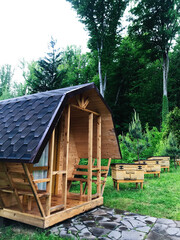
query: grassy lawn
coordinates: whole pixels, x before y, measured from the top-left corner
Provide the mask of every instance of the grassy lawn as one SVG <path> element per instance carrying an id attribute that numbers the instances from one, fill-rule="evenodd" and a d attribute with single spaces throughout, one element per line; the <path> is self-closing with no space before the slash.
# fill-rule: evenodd
<path id="1" fill-rule="evenodd" d="M 0 239 L 3 240 L 67 240 L 67 238 L 61 238 L 58 236 L 52 234 L 48 235 L 46 231 L 44 232 L 43 232 L 39 230 L 35 230 L 35 228 L 33 233 L 31 233 L 28 231 L 24 230 L 20 233 L 16 233 L 18 232 L 13 229 L 17 227 L 14 227 L 14 228 L 11 226 L 9 227 L 4 227 L 0 228 Z"/>
<path id="2" fill-rule="evenodd" d="M 176 170 L 173 166 L 170 168 L 170 172 L 161 172 L 160 178 L 154 177 L 154 175 L 145 175 L 144 186 L 144 190 L 139 189 L 135 189 L 135 184 L 129 183 L 120 184 L 120 190 L 118 193 L 113 187 L 113 182 L 111 177 L 108 177 L 104 193 L 104 205 L 108 207 L 115 208 L 141 214 L 148 215 L 156 217 L 173 219 L 176 220 L 180 220 L 180 166 Z"/>

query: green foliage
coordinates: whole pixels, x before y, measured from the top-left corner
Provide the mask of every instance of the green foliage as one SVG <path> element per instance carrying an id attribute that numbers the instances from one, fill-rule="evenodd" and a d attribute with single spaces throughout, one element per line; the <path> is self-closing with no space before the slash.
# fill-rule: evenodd
<path id="1" fill-rule="evenodd" d="M 30 76 L 28 77 L 27 84 L 28 88 L 31 94 L 32 93 L 41 92 L 54 89 L 60 88 L 65 72 L 64 70 L 59 70 L 60 66 L 62 63 L 61 52 L 57 49 L 55 48 L 56 42 L 55 40 L 51 39 L 49 46 L 50 52 L 47 53 L 47 56 L 42 59 L 41 59 L 36 63 L 30 67 Z"/>
<path id="2" fill-rule="evenodd" d="M 167 117 L 166 131 L 165 132 L 164 136 L 167 137 L 171 131 L 176 138 L 178 146 L 180 146 L 180 110 L 177 106 L 173 111 L 171 111 Z"/>
<path id="3" fill-rule="evenodd" d="M 139 161 L 140 159 L 140 155 L 148 146 L 149 148 L 149 140 L 147 135 L 145 134 L 143 134 L 142 129 L 141 123 L 138 115 L 135 110 L 134 115 L 132 121 L 129 125 L 129 135 L 125 137 L 122 138 L 122 141 L 130 152 L 135 153 L 138 159 Z"/>
<path id="4" fill-rule="evenodd" d="M 154 0 L 148 1 L 150 0 L 138 0 L 136 5 L 131 11 L 133 15 L 133 20 L 132 24 L 129 29 L 131 36 L 140 41 L 142 49 L 151 55 L 152 60 L 156 59 L 161 58 L 163 54 L 168 52 L 172 44 L 172 40 L 180 29 L 179 20 L 180 0 L 166 0 L 160 1 Z"/>
<path id="5" fill-rule="evenodd" d="M 167 141 L 165 147 L 165 155 L 167 155 L 171 157 L 173 159 L 174 159 L 178 156 L 180 155 L 180 150 L 178 146 L 176 138 L 172 132 L 171 131 L 167 139 Z"/>
<path id="6" fill-rule="evenodd" d="M 103 96 L 106 89 L 106 84 L 109 73 L 110 68 L 111 68 L 114 57 L 114 53 L 117 43 L 117 39 L 119 38 L 118 33 L 120 29 L 121 24 L 120 23 L 120 19 L 122 16 L 128 2 L 128 0 L 118 0 L 114 1 L 110 0 L 85 0 L 87 1 L 81 0 L 66 0 L 71 3 L 73 8 L 77 11 L 78 16 L 79 16 L 82 23 L 85 24 L 86 28 L 89 32 L 90 38 L 88 46 L 93 52 L 96 57 L 98 64 L 97 68 L 98 68 L 100 87 L 100 91 Z"/>
<path id="7" fill-rule="evenodd" d="M 5 99 L 9 93 L 10 96 L 10 86 L 13 75 L 13 71 L 11 65 L 7 64 L 6 64 L 2 66 L 1 65 L 0 72 L 0 96 L 5 95 L 1 98 L 4 99 Z"/>
<path id="8" fill-rule="evenodd" d="M 93 77 L 96 73 L 95 69 L 96 67 L 95 63 L 92 58 L 90 53 L 83 54 L 81 53 L 81 49 L 76 47 L 77 46 L 68 46 L 65 50 L 62 55 L 62 63 L 59 68 L 60 70 L 64 70 L 66 73 L 63 79 L 62 84 L 63 87 L 81 84 L 85 83 L 90 82 L 92 81 Z"/>
<path id="9" fill-rule="evenodd" d="M 167 119 L 167 116 L 169 112 L 168 101 L 168 100 L 167 96 L 163 96 L 162 112 L 162 122 L 165 123 L 166 123 Z"/>

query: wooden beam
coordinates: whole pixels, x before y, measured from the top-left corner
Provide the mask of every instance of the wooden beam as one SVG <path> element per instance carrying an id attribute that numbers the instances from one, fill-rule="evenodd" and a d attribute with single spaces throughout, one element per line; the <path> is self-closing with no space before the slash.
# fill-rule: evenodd
<path id="1" fill-rule="evenodd" d="M 57 223 L 65 220 L 72 217 L 89 210 L 94 208 L 103 204 L 103 198 L 101 197 L 96 199 L 95 199 L 89 202 L 86 202 L 82 204 L 65 210 L 51 215 L 45 219 L 45 228 L 49 227 Z"/>
<path id="2" fill-rule="evenodd" d="M 44 178 L 42 179 L 38 179 L 32 181 L 35 183 L 41 183 L 46 182 L 50 182 L 50 178 Z"/>
<path id="3" fill-rule="evenodd" d="M 44 228 L 44 222 L 45 222 L 44 218 L 32 214 L 24 213 L 10 209 L 3 208 L 5 209 L 0 209 L 0 216 L 6 218 L 20 222 L 32 225 L 37 227 Z"/>
<path id="4" fill-rule="evenodd" d="M 55 141 L 55 130 L 54 130 L 51 136 L 51 138 L 49 142 L 49 146 L 48 159 L 48 167 L 47 178 L 51 179 L 50 180 L 48 183 L 47 181 L 46 190 L 49 194 L 49 195 L 46 199 L 46 215 L 49 216 L 50 214 L 51 203 L 52 187 L 52 179 L 53 165 L 54 153 L 55 143 L 54 145 Z"/>
<path id="5" fill-rule="evenodd" d="M 69 153 L 69 149 L 70 131 L 70 113 L 71 107 L 69 104 L 68 107 L 65 113 L 65 118 L 64 135 L 64 150 L 63 167 L 63 171 L 68 171 L 68 165 Z M 63 174 L 62 177 L 62 200 L 65 209 L 66 209 L 67 201 L 67 174 Z"/>
<path id="6" fill-rule="evenodd" d="M 97 194 L 100 198 L 101 194 L 101 117 L 100 115 L 97 119 L 97 168 L 99 168 L 97 176 Z"/>
<path id="7" fill-rule="evenodd" d="M 91 201 L 92 197 L 92 159 L 93 155 L 92 157 L 93 151 L 93 113 L 90 113 L 89 116 L 89 120 L 88 137 L 88 195 L 87 193 L 88 197 L 88 201 Z"/>
<path id="8" fill-rule="evenodd" d="M 24 208 L 23 207 L 20 199 L 18 193 L 17 189 L 15 188 L 15 184 L 14 184 L 10 174 L 8 171 L 6 164 L 7 163 L 4 163 L 2 164 L 7 177 L 9 182 L 9 184 L 14 194 L 19 208 L 21 212 L 24 212 Z"/>
<path id="9" fill-rule="evenodd" d="M 60 171 L 61 168 L 62 170 L 62 165 L 64 157 L 64 117 L 63 115 L 60 119 L 59 124 L 57 126 L 56 130 L 58 134 L 58 139 L 56 149 L 57 147 L 57 151 L 56 160 L 57 158 L 56 165 L 56 171 Z M 55 195 L 57 195 L 61 193 L 62 176 L 59 174 L 57 174 L 56 177 L 55 191 Z M 54 175 L 54 172 L 53 173 Z"/>
<path id="10" fill-rule="evenodd" d="M 33 194 L 38 207 L 41 215 L 43 217 L 45 217 L 44 209 L 43 208 L 38 195 L 34 184 L 29 171 L 27 165 L 24 163 L 22 163 L 22 165 L 24 169 L 24 171 L 26 175 L 31 188 Z"/>
<path id="11" fill-rule="evenodd" d="M 110 166 L 111 160 L 111 158 L 109 158 L 108 161 L 108 165 L 107 166 L 108 170 L 107 170 L 105 175 L 104 178 L 103 182 L 102 183 L 101 195 L 103 195 L 104 190 L 106 181 L 108 175 L 108 171 Z"/>
<path id="12" fill-rule="evenodd" d="M 79 106 L 72 104 L 71 105 L 71 106 L 78 109 L 89 113 L 93 113 L 94 115 L 99 116 L 100 114 L 91 110 L 83 108 Z"/>

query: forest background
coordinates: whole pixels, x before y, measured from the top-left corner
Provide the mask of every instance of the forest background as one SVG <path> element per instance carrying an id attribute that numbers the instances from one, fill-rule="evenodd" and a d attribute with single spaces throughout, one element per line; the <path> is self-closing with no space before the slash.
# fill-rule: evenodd
<path id="1" fill-rule="evenodd" d="M 173 132 L 176 144 L 179 149 L 180 109 L 180 39 L 179 34 L 180 0 L 136 0 L 132 1 L 124 0 L 89 0 L 85 1 L 73 0 L 68 0 L 76 11 L 80 20 L 84 25 L 90 36 L 88 44 L 90 51 L 84 54 L 81 51 L 81 49 L 75 46 L 69 46 L 65 50 L 57 48 L 55 39 L 51 38 L 46 55 L 40 57 L 38 61 L 28 62 L 22 60 L 19 65 L 24 79 L 24 83 L 14 83 L 12 86 L 12 79 L 14 70 L 11 65 L 7 64 L 0 67 L 0 100 L 43 91 L 92 82 L 94 82 L 112 110 L 116 130 L 121 140 L 123 133 L 128 138 L 128 131 L 134 110 L 139 114 L 143 130 L 149 138 L 150 146 L 140 157 L 145 157 L 156 154 L 165 154 L 164 150 L 164 146 L 168 144 L 168 137 L 170 132 Z M 129 27 L 126 36 L 122 35 L 123 28 L 122 21 L 122 17 L 127 7 L 129 10 Z M 129 159 L 135 157 L 126 150 L 123 144 L 122 149 L 125 158 Z"/>

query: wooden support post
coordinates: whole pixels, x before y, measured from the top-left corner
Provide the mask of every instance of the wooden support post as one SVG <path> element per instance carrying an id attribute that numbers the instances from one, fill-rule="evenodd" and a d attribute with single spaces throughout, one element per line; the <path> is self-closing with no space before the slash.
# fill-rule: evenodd
<path id="1" fill-rule="evenodd" d="M 64 135 L 64 150 L 63 167 L 63 171 L 66 171 L 66 174 L 63 174 L 62 177 L 62 197 L 64 208 L 65 209 L 66 209 L 67 201 L 67 175 L 68 165 L 69 153 L 69 149 L 70 131 L 70 106 L 69 104 L 67 111 L 65 113 L 65 118 Z"/>
<path id="2" fill-rule="evenodd" d="M 88 198 L 87 196 L 88 201 L 91 201 L 92 197 L 92 162 L 93 146 L 93 113 L 90 113 L 89 116 L 89 120 L 88 137 L 88 194 Z"/>
<path id="3" fill-rule="evenodd" d="M 56 154 L 57 152 L 56 159 L 57 159 L 56 164 L 56 171 L 60 171 L 60 167 L 61 153 L 61 146 L 62 142 L 63 142 L 61 138 L 62 134 L 61 135 L 62 129 L 62 122 L 59 122 L 59 123 L 56 130 L 57 132 L 58 139 L 56 149 L 57 147 L 57 151 Z M 60 174 L 57 174 L 55 177 L 56 181 L 55 179 L 55 195 L 59 194 L 60 182 Z"/>
<path id="4" fill-rule="evenodd" d="M 16 189 L 10 174 L 8 171 L 6 164 L 7 163 L 3 163 L 3 166 L 4 170 L 9 182 L 9 184 L 14 194 L 19 208 L 21 212 L 24 212 L 24 208 L 23 207 L 20 199 L 18 193 L 17 189 Z"/>
<path id="5" fill-rule="evenodd" d="M 97 119 L 97 168 L 99 169 L 97 175 L 97 194 L 99 198 L 101 195 L 101 117 L 100 115 Z"/>
<path id="6" fill-rule="evenodd" d="M 48 183 L 47 181 L 46 190 L 49 194 L 49 196 L 47 196 L 46 201 L 46 215 L 49 216 L 50 214 L 51 203 L 52 187 L 52 180 L 53 164 L 54 153 L 55 143 L 54 145 L 55 141 L 55 129 L 52 134 L 51 138 L 49 142 L 49 146 L 48 159 L 48 167 L 47 178 L 51 179 L 50 180 Z"/>
<path id="7" fill-rule="evenodd" d="M 38 195 L 34 184 L 33 182 L 27 166 L 26 164 L 22 163 L 22 165 L 24 169 L 26 175 L 32 191 L 38 207 L 41 215 L 43 217 L 45 217 L 44 209 L 43 208 Z"/>

